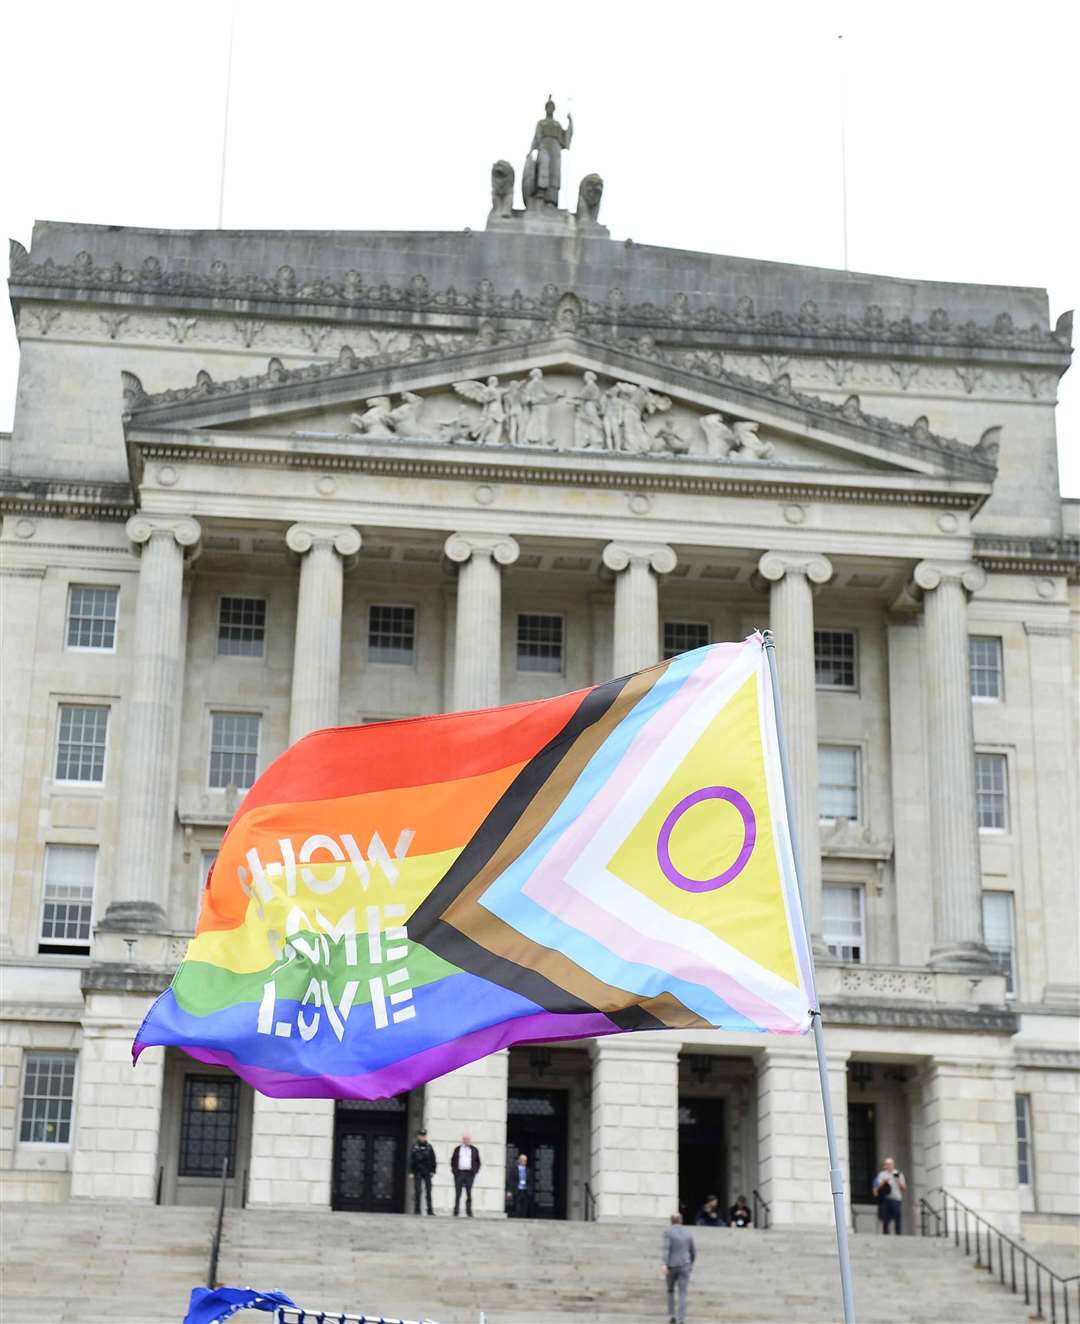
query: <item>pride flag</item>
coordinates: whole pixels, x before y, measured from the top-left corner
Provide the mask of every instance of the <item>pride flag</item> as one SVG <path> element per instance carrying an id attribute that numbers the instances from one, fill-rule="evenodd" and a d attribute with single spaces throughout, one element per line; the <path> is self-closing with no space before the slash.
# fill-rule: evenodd
<path id="1" fill-rule="evenodd" d="M 744 641 L 698 649 L 624 678 L 560 697 L 488 710 L 313 732 L 296 743 L 255 782 L 231 822 L 204 891 L 196 933 L 169 989 L 156 1000 L 135 1038 L 134 1057 L 149 1045 L 177 1045 L 200 1061 L 225 1065 L 265 1094 L 286 1097 L 380 1098 L 393 1095 L 509 1045 L 648 1029 L 709 1027 L 783 1034 L 805 1033 L 817 1000 L 795 876 L 768 666 L 760 634 Z"/>

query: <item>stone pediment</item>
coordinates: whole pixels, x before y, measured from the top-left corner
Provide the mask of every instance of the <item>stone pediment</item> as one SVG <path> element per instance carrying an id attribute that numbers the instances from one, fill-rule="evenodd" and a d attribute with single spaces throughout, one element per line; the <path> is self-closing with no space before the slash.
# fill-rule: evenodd
<path id="1" fill-rule="evenodd" d="M 273 358 L 263 374 L 216 382 L 203 371 L 191 387 L 149 395 L 135 376 L 124 374 L 125 415 L 132 425 L 289 435 L 348 435 L 357 442 L 420 441 L 443 445 L 631 454 L 845 470 L 887 470 L 990 484 L 996 471 L 997 428 L 973 446 L 934 435 L 922 418 L 907 426 L 865 413 L 856 395 L 841 404 L 794 390 L 786 378 L 767 384 L 725 369 L 717 354 L 662 350 L 649 340 L 600 339 L 558 328 L 559 310 L 550 334 L 537 338 L 444 338 L 436 344 L 415 333 L 404 348 L 360 358 L 346 347 L 335 361 L 289 369 Z"/>

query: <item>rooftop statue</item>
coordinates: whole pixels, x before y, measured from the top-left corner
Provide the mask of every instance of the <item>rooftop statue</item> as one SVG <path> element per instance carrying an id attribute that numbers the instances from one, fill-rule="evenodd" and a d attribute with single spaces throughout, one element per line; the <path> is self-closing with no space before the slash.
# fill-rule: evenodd
<path id="1" fill-rule="evenodd" d="M 555 105 L 549 94 L 545 107 L 545 118 L 537 123 L 531 148 L 524 165 L 522 184 L 523 199 L 526 208 L 558 208 L 558 196 L 561 183 L 561 152 L 570 148 L 573 132 L 573 116 L 568 114 L 566 129 L 554 118 Z"/>

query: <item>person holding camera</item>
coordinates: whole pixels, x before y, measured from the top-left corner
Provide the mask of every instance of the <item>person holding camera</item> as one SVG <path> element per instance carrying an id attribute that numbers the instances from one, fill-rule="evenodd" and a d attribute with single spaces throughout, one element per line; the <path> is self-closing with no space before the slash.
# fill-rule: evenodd
<path id="1" fill-rule="evenodd" d="M 902 1223 L 902 1200 L 906 1187 L 906 1181 L 902 1172 L 897 1169 L 893 1157 L 885 1157 L 881 1170 L 875 1179 L 872 1190 L 878 1201 L 878 1215 L 881 1222 L 881 1232 L 888 1235 L 890 1224 L 895 1225 L 895 1235 L 901 1235 Z"/>

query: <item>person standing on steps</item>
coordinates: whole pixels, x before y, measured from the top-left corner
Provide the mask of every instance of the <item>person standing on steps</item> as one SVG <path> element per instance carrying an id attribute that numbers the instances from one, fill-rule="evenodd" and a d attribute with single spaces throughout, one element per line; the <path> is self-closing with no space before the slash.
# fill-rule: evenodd
<path id="1" fill-rule="evenodd" d="M 682 1224 L 682 1214 L 676 1213 L 670 1216 L 670 1225 L 663 1233 L 663 1261 L 662 1268 L 666 1278 L 669 1324 L 686 1324 L 687 1300 L 688 1288 L 691 1271 L 696 1258 L 696 1249 L 692 1234 Z M 676 1292 L 679 1300 L 676 1309 Z"/>
<path id="2" fill-rule="evenodd" d="M 890 1223 L 895 1225 L 895 1235 L 901 1235 L 902 1227 L 902 1199 L 907 1186 L 903 1173 L 897 1170 L 893 1157 L 885 1157 L 881 1170 L 875 1179 L 872 1190 L 874 1195 L 878 1200 L 882 1234 L 888 1234 Z"/>
<path id="3" fill-rule="evenodd" d="M 451 1168 L 455 1189 L 454 1217 L 459 1215 L 462 1192 L 465 1193 L 467 1218 L 473 1217 L 472 1200 L 472 1189 L 474 1180 L 481 1167 L 481 1160 L 477 1149 L 471 1142 L 470 1134 L 466 1133 L 462 1135 L 461 1142 L 454 1150 L 451 1157 Z"/>
<path id="4" fill-rule="evenodd" d="M 428 1142 L 426 1130 L 421 1128 L 409 1153 L 409 1169 L 413 1176 L 414 1190 L 414 1213 L 418 1216 L 421 1212 L 421 1194 L 422 1188 L 426 1195 L 426 1208 L 428 1216 L 434 1214 L 432 1203 L 432 1179 L 437 1167 L 437 1161 L 434 1149 Z"/>
<path id="5" fill-rule="evenodd" d="M 508 1193 L 511 1217 L 528 1217 L 530 1212 L 532 1189 L 532 1174 L 528 1167 L 528 1156 L 520 1152 L 517 1159 L 510 1171 L 508 1182 Z"/>

